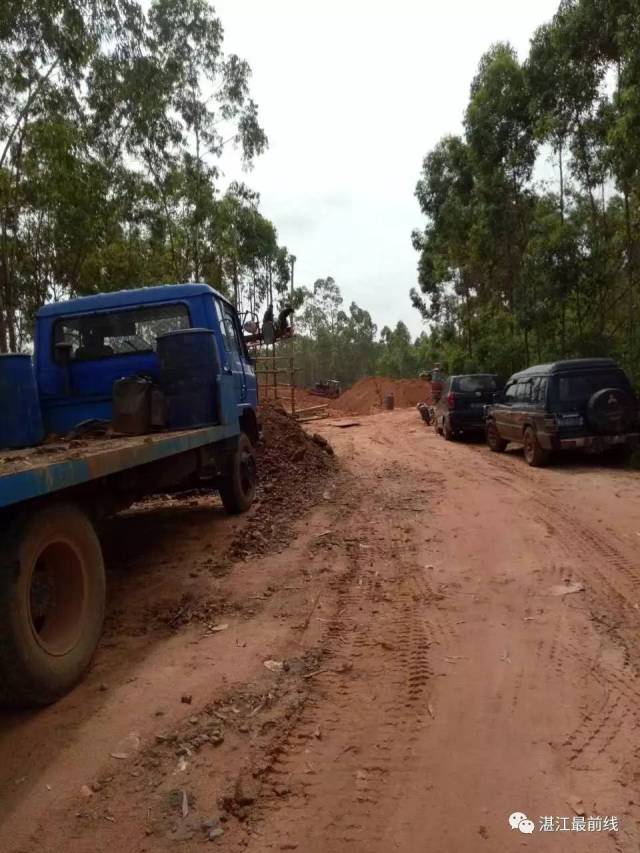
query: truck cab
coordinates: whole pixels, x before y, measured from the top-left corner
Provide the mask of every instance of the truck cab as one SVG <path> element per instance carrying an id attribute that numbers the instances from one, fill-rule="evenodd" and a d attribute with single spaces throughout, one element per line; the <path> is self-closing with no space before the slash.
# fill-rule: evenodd
<path id="1" fill-rule="evenodd" d="M 37 314 L 34 355 L 36 379 L 45 432 L 63 434 L 84 421 L 95 419 L 109 421 L 112 416 L 112 388 L 119 378 L 144 375 L 158 381 L 157 337 L 171 332 L 193 328 L 204 328 L 213 331 L 217 350 L 219 422 L 229 417 L 229 410 L 221 402 L 233 398 L 238 419 L 253 440 L 258 436 L 254 413 L 257 407 L 257 386 L 254 366 L 245 344 L 236 309 L 224 296 L 205 284 L 188 283 L 149 287 L 94 295 L 44 306 Z"/>
<path id="2" fill-rule="evenodd" d="M 0 704 L 48 704 L 68 692 L 87 670 L 101 634 L 105 608 L 105 570 L 96 522 L 153 494 L 195 489 L 218 492 L 225 511 L 236 514 L 250 509 L 257 489 L 257 386 L 254 365 L 246 349 L 237 312 L 228 300 L 205 284 L 179 284 L 100 294 L 45 306 L 37 314 L 34 355 L 14 354 L 0 356 L 0 433 L 0 524 L 7 534 L 0 541 Z M 153 420 L 153 400 L 160 400 L 160 418 Z M 81 432 L 83 441 L 72 440 Z"/>

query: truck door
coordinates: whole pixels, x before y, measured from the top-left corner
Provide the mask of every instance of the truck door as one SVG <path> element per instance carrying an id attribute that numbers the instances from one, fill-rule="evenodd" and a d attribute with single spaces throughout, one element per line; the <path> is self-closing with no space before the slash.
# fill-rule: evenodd
<path id="1" fill-rule="evenodd" d="M 234 310 L 225 303 L 216 298 L 215 303 L 225 351 L 223 358 L 223 371 L 233 374 L 235 396 L 237 403 L 245 402 L 247 395 L 247 387 L 242 355 L 242 344 L 239 337 L 234 317 Z"/>

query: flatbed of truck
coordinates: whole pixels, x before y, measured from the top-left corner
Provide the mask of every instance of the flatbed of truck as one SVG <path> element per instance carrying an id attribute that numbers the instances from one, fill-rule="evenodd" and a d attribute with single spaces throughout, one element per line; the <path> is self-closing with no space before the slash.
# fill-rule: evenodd
<path id="1" fill-rule="evenodd" d="M 237 427 L 221 425 L 187 430 L 132 436 L 119 435 L 83 438 L 46 444 L 21 450 L 0 450 L 0 508 L 5 507 L 68 488 L 121 471 L 156 461 L 232 437 L 237 433 Z"/>

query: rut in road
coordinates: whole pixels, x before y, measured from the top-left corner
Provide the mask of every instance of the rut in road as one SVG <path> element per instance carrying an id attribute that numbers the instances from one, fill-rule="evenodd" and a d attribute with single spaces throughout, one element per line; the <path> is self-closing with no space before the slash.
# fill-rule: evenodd
<path id="1" fill-rule="evenodd" d="M 266 782 L 288 786 L 292 794 L 276 807 L 271 801 L 259 815 L 268 835 L 275 824 L 275 846 L 325 851 L 355 849 L 373 834 L 381 833 L 401 794 L 389 792 L 399 774 L 407 779 L 411 774 L 412 751 L 429 717 L 429 692 L 434 673 L 430 663 L 430 648 L 439 642 L 433 625 L 440 622 L 435 615 L 430 625 L 424 617 L 425 604 L 435 604 L 436 597 L 426 577 L 427 567 L 417 562 L 412 541 L 416 525 L 407 522 L 405 509 L 407 471 L 399 464 L 388 465 L 378 476 L 363 477 L 365 499 L 349 525 L 349 533 L 356 541 L 350 552 L 350 570 L 338 581 L 337 612 L 328 628 L 323 669 L 314 679 L 314 690 L 299 721 L 279 749 Z M 437 492 L 425 489 L 412 499 L 415 506 L 424 509 Z M 318 804 L 328 800 L 339 808 L 318 812 Z M 315 839 L 309 836 L 309 824 L 316 826 Z M 376 506 L 386 506 L 382 520 Z M 258 824 L 257 838 L 264 833 Z M 411 782 L 420 787 L 419 777 Z"/>
<path id="2" fill-rule="evenodd" d="M 512 851 L 525 843 L 545 851 L 636 850 L 638 808 L 632 791 L 640 777 L 637 750 L 637 673 L 629 654 L 631 617 L 638 621 L 635 597 L 638 586 L 634 560 L 595 524 L 576 475 L 568 491 L 553 472 L 530 473 L 520 459 L 496 457 L 483 448 L 446 444 L 411 422 L 407 412 L 369 419 L 356 436 L 340 438 L 337 448 L 365 490 L 362 505 L 348 524 L 370 549 L 358 555 L 331 637 L 331 657 L 353 660 L 353 674 L 320 675 L 313 698 L 275 765 L 278 780 L 293 793 L 276 807 L 266 802 L 248 845 L 251 852 L 284 849 L 317 851 L 474 853 L 479 850 Z M 576 809 L 588 815 L 618 815 L 619 833 L 539 833 L 529 840 L 512 835 L 506 819 L 515 809 L 527 812 L 537 825 L 543 815 L 575 817 Z M 578 578 L 586 584 L 586 593 L 564 598 L 550 595 L 551 587 Z M 616 470 L 601 475 L 604 486 L 614 481 Z"/>
<path id="3" fill-rule="evenodd" d="M 547 491 L 544 499 L 531 490 L 530 473 L 520 465 L 514 466 L 513 461 L 498 458 L 497 463 L 512 476 L 505 481 L 531 503 L 535 519 L 545 527 L 547 535 L 555 537 L 565 557 L 565 566 L 575 566 L 576 575 L 585 583 L 592 625 L 602 632 L 608 645 L 614 640 L 616 648 L 604 657 L 600 648 L 585 667 L 584 649 L 579 643 L 565 639 L 560 646 L 557 631 L 549 658 L 561 677 L 568 664 L 574 669 L 582 670 L 589 686 L 578 724 L 567 736 L 562 745 L 568 750 L 568 761 L 573 768 L 588 772 L 597 770 L 616 747 L 621 748 L 635 739 L 640 728 L 640 675 L 637 664 L 640 647 L 638 628 L 640 601 L 640 573 L 637 555 L 625 553 L 625 546 L 599 530 L 593 519 L 582 520 L 544 487 L 544 473 L 539 484 Z M 556 576 L 559 582 L 566 578 L 566 568 Z M 623 772 L 630 773 L 629 764 L 625 761 L 622 766 Z"/>
<path id="4" fill-rule="evenodd" d="M 68 748 L 29 770 L 28 782 L 3 774 L 9 823 L 0 829 L 0 847 L 14 853 L 57 853 L 63 844 L 70 853 L 193 853 L 215 847 L 227 853 L 293 850 L 317 853 L 511 853 L 524 848 L 549 853 L 632 853 L 640 844 L 639 746 L 640 566 L 637 556 L 640 485 L 634 474 L 585 462 L 532 472 L 517 454 L 494 455 L 479 445 L 448 444 L 424 427 L 415 411 L 398 411 L 361 418 L 359 427 L 344 431 L 316 425 L 333 442 L 342 470 L 311 513 L 296 520 L 287 546 L 278 553 L 255 553 L 233 563 L 223 577 L 190 577 L 190 559 L 204 556 L 199 536 L 214 537 L 204 512 L 190 518 L 192 541 L 180 541 L 179 560 L 186 584 L 223 597 L 226 629 L 217 634 L 189 622 L 143 646 L 149 654 L 123 660 L 103 694 L 99 669 L 68 700 L 32 719 L 16 720 L 14 746 L 30 756 L 29 733 L 54 725 L 69 734 Z M 542 816 L 577 818 L 617 816 L 618 832 L 539 832 Z M 109 758 L 117 740 L 133 728 L 140 733 L 141 751 L 124 762 Z M 531 837 L 512 830 L 506 820 L 514 810 L 527 813 L 537 828 Z M 219 815 L 223 834 L 210 843 L 201 822 Z M 236 792 L 239 778 L 255 788 L 240 808 Z M 552 594 L 567 582 L 580 582 L 585 590 L 569 595 Z M 86 799 L 78 790 L 96 779 L 102 787 Z M 264 666 L 266 658 L 283 662 L 277 673 Z M 182 694 L 193 694 L 193 704 L 182 705 Z"/>

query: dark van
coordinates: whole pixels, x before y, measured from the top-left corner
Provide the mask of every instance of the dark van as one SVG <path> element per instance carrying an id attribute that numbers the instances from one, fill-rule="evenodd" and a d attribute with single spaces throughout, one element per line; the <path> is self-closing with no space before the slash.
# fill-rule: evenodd
<path id="1" fill-rule="evenodd" d="M 442 435 L 449 441 L 468 433 L 483 433 L 485 429 L 485 411 L 487 404 L 493 402 L 495 396 L 501 389 L 503 384 L 496 374 L 470 374 L 450 377 L 444 386 L 441 397 L 434 406 L 434 428 L 437 433 Z"/>
<path id="2" fill-rule="evenodd" d="M 525 459 L 530 466 L 541 466 L 548 462 L 553 451 L 579 448 L 595 453 L 617 448 L 626 453 L 637 446 L 640 433 L 638 401 L 626 374 L 611 358 L 569 360 L 531 367 L 512 376 L 507 383 L 502 394 L 487 411 L 486 434 L 488 445 L 495 452 L 503 452 L 509 442 L 523 444 Z"/>

